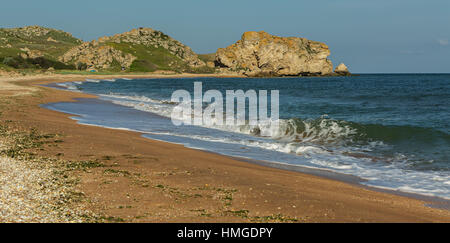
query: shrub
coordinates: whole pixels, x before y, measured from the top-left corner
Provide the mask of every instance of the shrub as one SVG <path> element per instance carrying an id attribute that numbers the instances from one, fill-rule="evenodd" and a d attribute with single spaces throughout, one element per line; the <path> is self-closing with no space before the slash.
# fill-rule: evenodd
<path id="1" fill-rule="evenodd" d="M 43 57 L 36 57 L 38 58 L 29 59 L 25 60 L 29 63 L 34 65 L 38 68 L 48 69 L 48 68 L 52 67 L 57 70 L 68 69 L 74 69 L 76 68 L 72 65 L 65 64 L 61 62 L 48 59 L 47 59 Z"/>
<path id="2" fill-rule="evenodd" d="M 87 69 L 88 67 L 86 63 L 84 63 L 78 62 L 75 66 L 76 69 L 80 71 L 83 71 Z"/>
<path id="3" fill-rule="evenodd" d="M 44 57 L 40 57 L 28 59 L 25 59 L 20 56 L 16 56 L 18 57 L 4 57 L 2 63 L 5 65 L 18 69 L 37 68 L 47 69 L 51 67 L 57 70 L 68 69 L 72 70 L 75 69 L 75 66 L 62 63 L 62 62 L 51 60 Z"/>
<path id="4" fill-rule="evenodd" d="M 17 69 L 22 68 L 28 68 L 29 66 L 23 58 L 19 56 L 20 57 L 5 57 L 3 61 L 3 64 Z"/>

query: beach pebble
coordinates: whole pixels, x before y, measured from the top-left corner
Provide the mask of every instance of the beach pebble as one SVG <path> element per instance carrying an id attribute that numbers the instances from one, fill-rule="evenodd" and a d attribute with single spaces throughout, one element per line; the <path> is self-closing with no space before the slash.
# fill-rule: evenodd
<path id="1" fill-rule="evenodd" d="M 80 216 L 88 212 L 71 204 L 73 200 L 71 196 L 72 191 L 71 185 L 67 185 L 55 175 L 57 166 L 50 161 L 24 161 L 7 157 L 0 156 L 0 222 L 82 222 L 86 220 Z"/>

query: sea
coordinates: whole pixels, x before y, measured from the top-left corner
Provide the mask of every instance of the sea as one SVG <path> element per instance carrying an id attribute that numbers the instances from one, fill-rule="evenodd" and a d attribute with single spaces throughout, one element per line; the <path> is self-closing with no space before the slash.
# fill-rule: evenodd
<path id="1" fill-rule="evenodd" d="M 356 177 L 362 185 L 383 189 L 449 199 L 450 195 L 450 74 L 362 74 L 357 76 L 341 77 L 234 78 L 166 78 L 136 79 L 87 79 L 81 82 L 67 82 L 49 85 L 56 88 L 97 95 L 99 99 L 80 99 L 76 102 L 67 102 L 44 104 L 46 108 L 71 114 L 73 119 L 82 124 L 142 132 L 144 137 L 183 145 L 187 147 L 254 161 L 264 161 L 265 164 L 324 171 Z M 172 110 L 179 104 L 170 99 L 175 90 L 185 90 L 194 95 L 194 82 L 202 82 L 203 91 L 216 90 L 225 94 L 227 90 L 257 90 L 279 90 L 279 126 L 237 125 L 189 125 L 175 126 L 171 119 Z"/>

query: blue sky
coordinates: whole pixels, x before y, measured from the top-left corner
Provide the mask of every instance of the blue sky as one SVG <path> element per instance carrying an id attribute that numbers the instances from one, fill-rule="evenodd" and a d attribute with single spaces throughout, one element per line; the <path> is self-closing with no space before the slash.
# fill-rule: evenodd
<path id="1" fill-rule="evenodd" d="M 149 27 L 160 30 L 188 45 L 198 53 L 208 53 L 215 52 L 217 48 L 229 45 L 238 40 L 243 32 L 253 30 L 263 30 L 275 35 L 303 37 L 327 43 L 331 50 L 331 59 L 335 66 L 341 62 L 346 63 L 350 70 L 357 73 L 408 73 L 413 72 L 424 73 L 431 72 L 450 73 L 450 0 L 318 0 L 314 1 L 286 0 L 178 0 L 153 1 L 147 0 L 128 0 L 124 1 L 108 0 L 78 0 L 72 1 L 52 0 L 28 1 L 2 1 L 0 9 L 0 27 L 13 27 L 29 25 L 40 25 L 65 30 L 84 40 L 91 40 L 103 36 L 124 32 L 137 27 Z"/>

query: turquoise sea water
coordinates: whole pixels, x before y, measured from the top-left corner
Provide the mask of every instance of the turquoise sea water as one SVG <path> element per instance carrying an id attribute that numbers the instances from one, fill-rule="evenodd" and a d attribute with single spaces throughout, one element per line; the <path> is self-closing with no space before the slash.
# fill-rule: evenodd
<path id="1" fill-rule="evenodd" d="M 57 84 L 59 88 L 99 95 L 100 100 L 85 100 L 75 103 L 64 103 L 48 104 L 48 108 L 79 115 L 78 119 L 81 123 L 140 131 L 147 137 L 181 144 L 190 147 L 213 151 L 222 154 L 308 167 L 324 169 L 357 176 L 366 180 L 366 185 L 450 198 L 450 74 L 409 74 L 387 75 L 378 74 L 349 77 L 285 78 L 211 78 L 86 80 L 88 81 Z M 234 126 L 174 126 L 169 119 L 175 104 L 169 101 L 174 90 L 183 89 L 193 93 L 193 82 L 203 82 L 203 91 L 214 89 L 223 93 L 227 90 L 279 90 L 281 126 L 275 131 L 268 127 Z"/>

